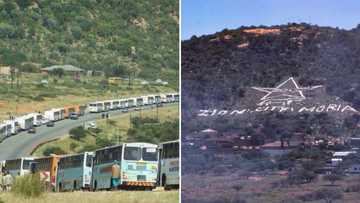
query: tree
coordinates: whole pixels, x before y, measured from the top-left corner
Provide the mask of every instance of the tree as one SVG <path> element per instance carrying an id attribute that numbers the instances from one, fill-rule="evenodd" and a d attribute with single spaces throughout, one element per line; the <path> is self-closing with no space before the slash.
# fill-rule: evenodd
<path id="1" fill-rule="evenodd" d="M 15 51 L 8 49 L 5 48 L 0 50 L 0 58 L 4 65 L 7 65 L 11 67 L 11 87 L 13 87 L 13 84 L 15 80 L 16 77 L 18 81 L 19 79 L 19 77 L 17 77 L 21 74 L 17 74 L 17 69 L 19 70 L 21 63 L 27 60 L 27 58 L 25 54 L 19 51 Z"/>

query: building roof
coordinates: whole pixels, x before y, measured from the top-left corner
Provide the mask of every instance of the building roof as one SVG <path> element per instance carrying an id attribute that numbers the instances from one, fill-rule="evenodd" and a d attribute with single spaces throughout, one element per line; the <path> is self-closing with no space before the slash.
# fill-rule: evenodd
<path id="1" fill-rule="evenodd" d="M 333 156 L 335 157 L 336 156 L 347 156 L 351 154 L 356 153 L 356 151 L 341 151 L 339 152 L 334 152 Z"/>
<path id="2" fill-rule="evenodd" d="M 55 69 L 63 69 L 64 71 L 75 72 L 80 72 L 84 71 L 83 69 L 76 67 L 72 65 L 52 65 L 54 66 L 45 67 L 47 68 L 43 68 L 40 70 L 47 71 L 51 71 Z"/>

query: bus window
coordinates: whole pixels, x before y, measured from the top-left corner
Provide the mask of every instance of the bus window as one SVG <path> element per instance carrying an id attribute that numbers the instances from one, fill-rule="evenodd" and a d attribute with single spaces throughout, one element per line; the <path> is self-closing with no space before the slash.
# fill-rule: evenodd
<path id="1" fill-rule="evenodd" d="M 142 151 L 142 157 L 144 161 L 157 161 L 157 149 L 155 148 L 143 148 Z"/>
<path id="2" fill-rule="evenodd" d="M 137 161 L 141 159 L 141 149 L 138 147 L 125 147 L 124 155 L 124 159 L 127 160 L 135 160 Z"/>

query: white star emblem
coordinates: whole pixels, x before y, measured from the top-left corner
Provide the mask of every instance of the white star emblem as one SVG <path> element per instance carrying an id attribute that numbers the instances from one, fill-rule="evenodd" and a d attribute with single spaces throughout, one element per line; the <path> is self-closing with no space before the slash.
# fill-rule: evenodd
<path id="1" fill-rule="evenodd" d="M 260 99 L 262 101 L 257 105 L 266 105 L 272 103 L 276 103 L 289 104 L 293 102 L 294 101 L 301 101 L 307 98 L 303 95 L 303 90 L 310 90 L 322 87 L 321 85 L 310 87 L 299 87 L 295 80 L 291 76 L 290 78 L 280 84 L 276 87 L 275 88 L 271 88 L 251 87 L 254 89 L 263 92 L 268 93 Z"/>

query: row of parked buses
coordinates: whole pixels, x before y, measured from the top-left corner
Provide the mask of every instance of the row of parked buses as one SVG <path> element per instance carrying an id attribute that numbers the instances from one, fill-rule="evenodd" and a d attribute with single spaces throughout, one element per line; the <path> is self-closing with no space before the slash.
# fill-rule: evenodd
<path id="1" fill-rule="evenodd" d="M 177 93 L 168 93 L 170 94 L 149 95 L 130 98 L 119 99 L 111 100 L 99 101 L 93 102 L 89 104 L 89 112 L 94 113 L 107 111 L 114 110 L 130 108 L 135 107 L 140 107 L 150 105 L 165 103 L 178 102 L 179 100 L 179 94 Z"/>
<path id="2" fill-rule="evenodd" d="M 164 103 L 179 102 L 179 93 L 169 93 L 167 94 L 151 95 L 143 96 L 132 98 L 128 98 L 113 100 L 100 101 L 92 102 L 86 105 L 80 105 L 66 106 L 62 108 L 54 108 L 43 112 L 29 113 L 25 115 L 17 117 L 1 122 L 0 123 L 0 141 L 12 135 L 19 133 L 20 131 L 24 131 L 35 132 L 35 127 L 43 125 L 52 126 L 54 125 L 54 122 L 65 119 L 76 119 L 80 116 L 84 115 L 87 111 L 92 113 L 101 112 L 120 109 L 125 110 L 129 108 L 141 108 L 142 106 L 158 104 Z"/>
<path id="3" fill-rule="evenodd" d="M 131 189 L 139 188 L 144 189 L 152 189 L 159 185 L 159 184 L 167 189 L 179 186 L 179 141 L 175 140 L 157 145 L 149 143 L 125 143 L 118 145 L 102 148 L 92 152 L 85 152 L 80 154 L 68 155 L 53 155 L 46 157 L 25 157 L 12 160 L 0 161 L 7 172 L 14 177 L 36 172 L 40 172 L 40 176 L 47 186 L 55 191 L 71 191 L 85 189 L 95 191 L 105 189 L 120 189 L 124 188 Z"/>

